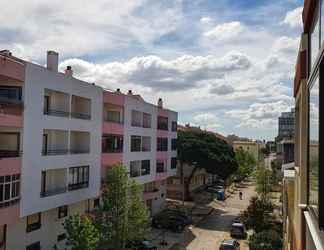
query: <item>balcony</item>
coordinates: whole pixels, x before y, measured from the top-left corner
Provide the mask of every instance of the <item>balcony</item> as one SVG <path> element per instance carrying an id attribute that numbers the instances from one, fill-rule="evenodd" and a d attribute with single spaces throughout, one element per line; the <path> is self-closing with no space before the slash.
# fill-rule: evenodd
<path id="1" fill-rule="evenodd" d="M 67 180 L 67 170 L 65 169 L 56 169 L 54 170 L 50 170 L 42 171 L 42 175 L 41 190 L 40 197 L 46 197 L 64 193 L 67 191 L 66 178 Z"/>
<path id="2" fill-rule="evenodd" d="M 103 116 L 104 123 L 103 126 L 103 133 L 122 134 L 123 134 L 124 113 L 124 110 L 122 106 L 115 105 L 106 103 L 105 105 L 104 103 Z"/>
<path id="3" fill-rule="evenodd" d="M 17 86 L 0 85 L 0 125 L 2 126 L 17 127 L 22 127 L 22 125 L 23 103 L 21 99 L 21 91 L 22 91 L 21 87 Z"/>
<path id="4" fill-rule="evenodd" d="M 18 132 L 10 132 L 0 131 L 0 159 L 5 158 L 11 158 L 20 157 L 21 153 L 20 148 L 20 133 Z"/>
<path id="5" fill-rule="evenodd" d="M 69 94 L 53 90 L 47 89 L 45 89 L 44 98 L 44 114 L 46 115 L 62 117 L 69 117 L 70 103 L 70 98 Z"/>
<path id="6" fill-rule="evenodd" d="M 49 130 L 45 129 L 44 131 L 43 138 L 43 145 L 42 154 L 45 155 L 63 155 L 68 154 L 68 131 L 60 130 Z"/>
<path id="7" fill-rule="evenodd" d="M 71 114 L 71 118 L 87 120 L 91 120 L 91 100 L 87 98 L 77 96 L 73 95 L 72 98 Z"/>
<path id="8" fill-rule="evenodd" d="M 70 153 L 73 154 L 86 154 L 90 152 L 90 133 L 88 132 L 75 131 L 71 131 L 70 136 Z"/>

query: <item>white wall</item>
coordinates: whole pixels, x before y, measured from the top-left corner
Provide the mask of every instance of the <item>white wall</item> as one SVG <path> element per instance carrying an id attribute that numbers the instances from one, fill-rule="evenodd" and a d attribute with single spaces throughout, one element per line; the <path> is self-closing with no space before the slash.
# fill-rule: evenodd
<path id="1" fill-rule="evenodd" d="M 65 231 L 62 224 L 67 217 L 59 219 L 58 216 L 58 208 L 54 208 L 41 214 L 41 228 L 37 230 L 27 233 L 26 231 L 27 217 L 21 218 L 19 222 L 12 225 L 8 225 L 7 230 L 6 249 L 11 250 L 24 250 L 29 245 L 36 242 L 40 241 L 41 249 L 47 250 L 51 250 L 57 242 L 57 236 L 60 234 L 65 233 Z M 68 215 L 80 214 L 84 214 L 87 208 L 88 201 L 85 201 L 70 205 L 68 208 Z M 65 240 L 56 245 L 61 249 L 65 249 Z"/>
<path id="2" fill-rule="evenodd" d="M 22 169 L 21 194 L 20 211 L 21 217 L 38 212 L 45 211 L 55 207 L 75 203 L 89 198 L 98 196 L 100 186 L 101 152 L 102 120 L 102 107 L 103 101 L 101 88 L 91 85 L 70 77 L 65 77 L 63 74 L 50 71 L 42 67 L 27 62 L 26 71 L 25 92 L 24 127 Z M 47 169 L 57 169 L 88 165 L 90 166 L 89 188 L 76 190 L 53 196 L 40 198 L 41 182 L 41 171 Z M 90 154 L 84 154 L 53 156 L 41 156 L 43 129 L 52 129 L 81 131 L 90 132 Z M 45 89 L 57 90 L 71 95 L 75 95 L 91 99 L 91 120 L 74 119 L 63 117 L 47 116 L 43 114 L 44 98 L 44 93 Z"/>

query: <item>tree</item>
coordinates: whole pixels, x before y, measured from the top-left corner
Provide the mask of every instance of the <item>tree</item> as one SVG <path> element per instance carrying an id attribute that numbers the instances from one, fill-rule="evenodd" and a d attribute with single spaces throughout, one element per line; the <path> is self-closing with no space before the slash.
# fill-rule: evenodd
<path id="1" fill-rule="evenodd" d="M 182 171 L 185 163 L 194 167 L 185 183 L 185 194 L 189 195 L 189 187 L 191 180 L 198 169 L 205 169 L 208 173 L 216 175 L 225 180 L 237 170 L 237 164 L 235 160 L 235 155 L 232 147 L 223 140 L 219 139 L 213 133 L 199 130 L 187 130 L 183 131 L 178 131 L 177 147 L 178 149 L 178 159 Z"/>
<path id="2" fill-rule="evenodd" d="M 149 218 L 147 209 L 141 198 L 141 187 L 128 177 L 125 167 L 121 165 L 115 165 L 108 171 L 106 179 L 106 185 L 103 191 L 102 198 L 102 205 L 100 209 L 100 216 L 97 217 L 97 226 L 102 229 L 101 240 L 102 245 L 112 244 L 113 249 L 125 249 L 126 243 L 132 241 L 142 239 L 144 236 L 148 227 Z"/>
<path id="3" fill-rule="evenodd" d="M 97 247 L 99 239 L 99 233 L 97 229 L 92 222 L 90 218 L 86 216 L 74 215 L 67 218 L 63 224 L 65 229 L 67 233 L 67 246 L 71 246 L 72 250 L 82 250 L 86 249 L 89 250 L 93 250 Z"/>
<path id="4" fill-rule="evenodd" d="M 238 149 L 235 153 L 235 158 L 238 165 L 238 168 L 236 172 L 235 173 L 235 177 L 239 180 L 241 180 L 248 176 L 252 173 L 254 168 L 256 164 L 256 160 L 252 154 L 242 149 Z"/>
<path id="5" fill-rule="evenodd" d="M 282 248 L 282 239 L 278 233 L 279 232 L 277 232 L 273 230 L 269 230 L 267 231 L 263 231 L 255 234 L 250 238 L 249 245 L 250 250 L 281 250 Z"/>
<path id="6" fill-rule="evenodd" d="M 273 180 L 272 177 L 272 171 L 270 170 L 265 168 L 264 164 L 260 164 L 257 168 L 255 175 L 256 177 L 256 191 L 264 198 L 268 198 L 268 196 L 270 193 L 272 189 Z"/>
<path id="7" fill-rule="evenodd" d="M 260 232 L 264 230 L 269 228 L 271 226 L 271 222 L 273 218 L 272 215 L 273 210 L 273 206 L 271 202 L 263 198 L 256 197 L 252 197 L 250 201 L 250 203 L 247 209 L 242 214 L 242 219 L 244 223 L 248 229 L 252 229 L 256 232 Z"/>

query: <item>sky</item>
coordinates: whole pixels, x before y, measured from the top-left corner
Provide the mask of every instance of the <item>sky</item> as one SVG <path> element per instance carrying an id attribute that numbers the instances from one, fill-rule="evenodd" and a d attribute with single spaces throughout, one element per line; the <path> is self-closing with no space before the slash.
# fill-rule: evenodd
<path id="1" fill-rule="evenodd" d="M 178 112 L 180 124 L 188 123 L 224 134 L 234 134 L 255 139 L 273 139 L 277 133 L 277 119 L 281 112 L 289 111 L 294 103 L 292 92 L 294 70 L 302 27 L 301 17 L 303 1 L 299 0 L 103 0 L 89 1 L 83 0 L 53 1 L 33 0 L 25 1 L 9 0 L 0 16 L 0 49 L 10 49 L 14 55 L 40 64 L 45 66 L 46 50 L 54 50 L 60 53 L 60 70 L 63 71 L 67 65 L 71 65 L 74 71 L 74 76 L 109 89 L 119 88 L 125 92 L 131 88 L 135 94 L 141 94 L 146 101 L 156 103 L 159 97 L 163 98 L 164 106 Z"/>

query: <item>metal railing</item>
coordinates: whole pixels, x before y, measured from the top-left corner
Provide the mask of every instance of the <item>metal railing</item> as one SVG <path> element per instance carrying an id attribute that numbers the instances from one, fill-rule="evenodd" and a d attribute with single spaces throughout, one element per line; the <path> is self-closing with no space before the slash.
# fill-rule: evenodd
<path id="1" fill-rule="evenodd" d="M 3 208 L 8 207 L 14 205 L 19 202 L 20 198 L 19 196 L 17 197 L 10 199 L 12 200 L 0 202 L 0 208 Z"/>
<path id="2" fill-rule="evenodd" d="M 81 119 L 86 120 L 91 120 L 91 115 L 89 114 L 82 113 L 72 112 L 71 114 L 71 118 Z"/>
<path id="3" fill-rule="evenodd" d="M 119 124 L 123 124 L 125 122 L 118 120 L 120 121 L 118 121 L 114 119 L 109 118 L 105 118 L 104 121 L 107 122 L 115 123 Z"/>
<path id="4" fill-rule="evenodd" d="M 88 149 L 70 149 L 70 154 L 86 154 L 90 153 L 90 150 Z"/>
<path id="5" fill-rule="evenodd" d="M 87 188 L 89 186 L 89 182 L 88 181 L 86 182 L 82 182 L 73 184 L 69 184 L 68 187 L 68 189 L 69 191 L 74 190 L 85 188 Z"/>
<path id="6" fill-rule="evenodd" d="M 22 155 L 22 151 L 16 150 L 12 151 L 14 150 L 0 150 L 0 159 L 3 158 L 11 158 L 20 157 Z"/>
<path id="7" fill-rule="evenodd" d="M 42 155 L 65 155 L 69 153 L 69 150 L 67 149 L 43 149 L 42 151 Z"/>
<path id="8" fill-rule="evenodd" d="M 53 116 L 64 117 L 69 117 L 70 113 L 67 111 L 60 110 L 50 109 L 46 109 L 45 111 L 44 109 L 44 114 L 47 115 Z"/>
<path id="9" fill-rule="evenodd" d="M 45 197 L 51 196 L 59 194 L 64 193 L 67 191 L 67 187 L 62 187 L 58 188 L 52 189 L 42 191 L 40 194 L 40 195 L 42 198 Z"/>

